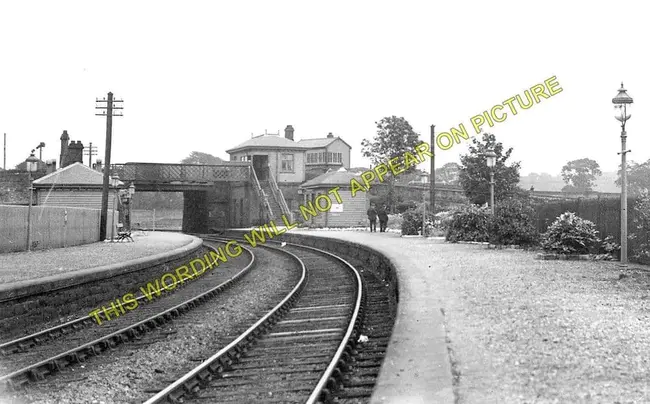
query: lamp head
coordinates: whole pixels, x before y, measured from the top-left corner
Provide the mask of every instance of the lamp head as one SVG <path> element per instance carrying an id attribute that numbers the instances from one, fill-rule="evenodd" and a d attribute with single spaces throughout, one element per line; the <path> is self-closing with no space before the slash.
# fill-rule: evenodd
<path id="1" fill-rule="evenodd" d="M 116 174 L 113 174 L 111 178 L 111 184 L 114 188 L 118 186 L 120 181 L 119 178 L 120 177 Z"/>
<path id="2" fill-rule="evenodd" d="M 130 196 L 134 195 L 136 190 L 135 191 L 135 187 L 133 183 L 134 182 L 132 182 L 129 187 L 128 190 Z"/>
<path id="3" fill-rule="evenodd" d="M 626 89 L 623 87 L 623 83 L 621 83 L 621 87 L 616 97 L 613 98 L 612 101 L 615 105 L 615 108 L 619 110 L 620 112 L 618 116 L 615 116 L 615 118 L 624 124 L 631 116 L 631 114 L 627 114 L 628 104 L 633 104 L 633 99 L 626 93 Z"/>
<path id="4" fill-rule="evenodd" d="M 30 155 L 26 160 L 26 167 L 27 171 L 32 172 L 34 172 L 38 170 L 38 165 L 39 159 L 35 157 L 34 152 L 36 150 L 32 150 Z"/>
<path id="5" fill-rule="evenodd" d="M 618 91 L 618 92 L 617 96 L 612 99 L 612 102 L 617 105 L 628 104 L 629 104 L 633 103 L 633 99 L 626 93 L 626 89 L 624 88 L 623 83 L 621 83 L 621 87 Z"/>
<path id="6" fill-rule="evenodd" d="M 485 152 L 487 166 L 491 169 L 495 167 L 497 154 L 492 150 L 494 149 L 488 149 L 486 153 Z"/>

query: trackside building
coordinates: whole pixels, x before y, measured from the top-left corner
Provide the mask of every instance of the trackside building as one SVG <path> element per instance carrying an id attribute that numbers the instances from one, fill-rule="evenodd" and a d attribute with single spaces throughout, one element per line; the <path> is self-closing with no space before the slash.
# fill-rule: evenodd
<path id="1" fill-rule="evenodd" d="M 369 195 L 365 192 L 361 191 L 357 191 L 353 198 L 351 190 L 351 179 L 359 180 L 359 173 L 347 171 L 343 167 L 338 170 L 325 173 L 302 184 L 300 188 L 303 195 L 303 204 L 308 206 L 308 202 L 317 203 L 316 198 L 320 195 L 327 195 L 330 190 L 339 186 L 338 192 L 341 198 L 341 203 L 337 203 L 337 199 L 330 197 L 332 203 L 331 207 L 328 211 L 321 213 L 314 217 L 310 217 L 307 223 L 310 227 L 350 227 L 363 226 L 367 224 L 367 216 L 366 212 L 369 207 Z M 298 220 L 303 221 L 302 217 L 298 215 Z"/>

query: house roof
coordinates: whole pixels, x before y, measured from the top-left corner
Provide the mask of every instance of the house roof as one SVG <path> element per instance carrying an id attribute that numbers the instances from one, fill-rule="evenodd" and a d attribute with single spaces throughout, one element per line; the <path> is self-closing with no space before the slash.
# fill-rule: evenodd
<path id="1" fill-rule="evenodd" d="M 262 135 L 250 139 L 226 151 L 228 153 L 229 153 L 249 148 L 271 148 L 294 149 L 298 149 L 303 150 L 307 148 L 302 145 L 279 135 Z"/>
<path id="2" fill-rule="evenodd" d="M 349 185 L 352 178 L 358 181 L 362 181 L 360 176 L 361 172 L 352 171 L 348 171 L 341 167 L 338 171 L 329 171 L 302 184 L 301 183 L 301 188 L 311 188 L 323 186 L 328 185 Z"/>
<path id="3" fill-rule="evenodd" d="M 338 137 L 332 137 L 308 139 L 303 139 L 298 142 L 301 146 L 302 145 L 307 148 L 323 148 L 327 146 L 333 142 L 338 139 L 351 148 L 351 146 L 341 138 L 337 136 Z"/>
<path id="4" fill-rule="evenodd" d="M 72 164 L 40 178 L 34 181 L 34 185 L 45 185 L 49 186 L 54 185 L 96 185 L 100 186 L 103 185 L 103 173 L 96 171 L 81 163 L 77 162 Z"/>

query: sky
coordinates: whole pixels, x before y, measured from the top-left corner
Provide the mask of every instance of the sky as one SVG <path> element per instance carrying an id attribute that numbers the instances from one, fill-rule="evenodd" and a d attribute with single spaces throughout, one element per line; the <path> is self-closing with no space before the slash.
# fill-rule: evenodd
<path id="1" fill-rule="evenodd" d="M 643 2 L 556 1 L 528 2 L 330 1 L 326 2 L 277 1 L 110 1 L 36 1 L 0 2 L 0 133 L 7 133 L 7 169 L 25 160 L 33 148 L 44 141 L 43 160 L 59 158 L 61 131 L 67 130 L 72 139 L 96 146 L 104 159 L 106 124 L 104 117 L 95 116 L 95 100 L 110 92 L 123 101 L 123 116 L 114 118 L 112 163 L 141 162 L 176 163 L 196 150 L 228 159 L 226 150 L 264 131 L 277 132 L 292 124 L 296 139 L 325 137 L 330 131 L 352 145 L 352 166 L 371 166 L 361 155 L 361 140 L 376 135 L 376 120 L 393 115 L 406 118 L 426 142 L 432 123 L 439 133 L 464 123 L 472 135 L 470 118 L 555 75 L 562 91 L 488 129 L 506 146 L 514 148 L 513 161 L 521 161 L 522 175 L 532 172 L 558 174 L 567 161 L 587 157 L 596 160 L 604 171 L 615 171 L 620 163 L 620 126 L 611 101 L 623 82 L 634 102 L 627 127 L 629 159 L 640 162 L 650 159 L 650 133 L 643 129 L 643 118 L 650 115 L 650 78 L 647 54 L 648 8 Z M 436 167 L 459 159 L 467 150 L 468 140 L 449 149 L 436 151 Z"/>

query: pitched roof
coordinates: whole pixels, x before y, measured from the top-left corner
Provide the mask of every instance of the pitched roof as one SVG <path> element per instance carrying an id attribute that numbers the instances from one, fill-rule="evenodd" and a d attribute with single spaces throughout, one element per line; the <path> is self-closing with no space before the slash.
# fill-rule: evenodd
<path id="1" fill-rule="evenodd" d="M 327 146 L 336 140 L 339 139 L 349 147 L 352 148 L 349 144 L 339 137 L 332 137 L 308 139 L 301 139 L 298 143 L 303 146 L 307 148 L 322 148 Z"/>
<path id="2" fill-rule="evenodd" d="M 302 184 L 301 185 L 302 188 L 308 188 L 327 185 L 350 185 L 350 180 L 354 178 L 358 181 L 362 181 L 360 176 L 361 172 L 352 171 L 348 171 L 343 168 L 336 171 L 329 171 Z"/>
<path id="3" fill-rule="evenodd" d="M 247 148 L 273 148 L 296 149 L 306 149 L 303 145 L 278 135 L 262 135 L 250 139 L 226 151 L 228 153 Z"/>
<path id="4" fill-rule="evenodd" d="M 34 185 L 103 185 L 103 173 L 96 171 L 81 163 L 77 162 L 58 170 L 34 181 Z"/>

